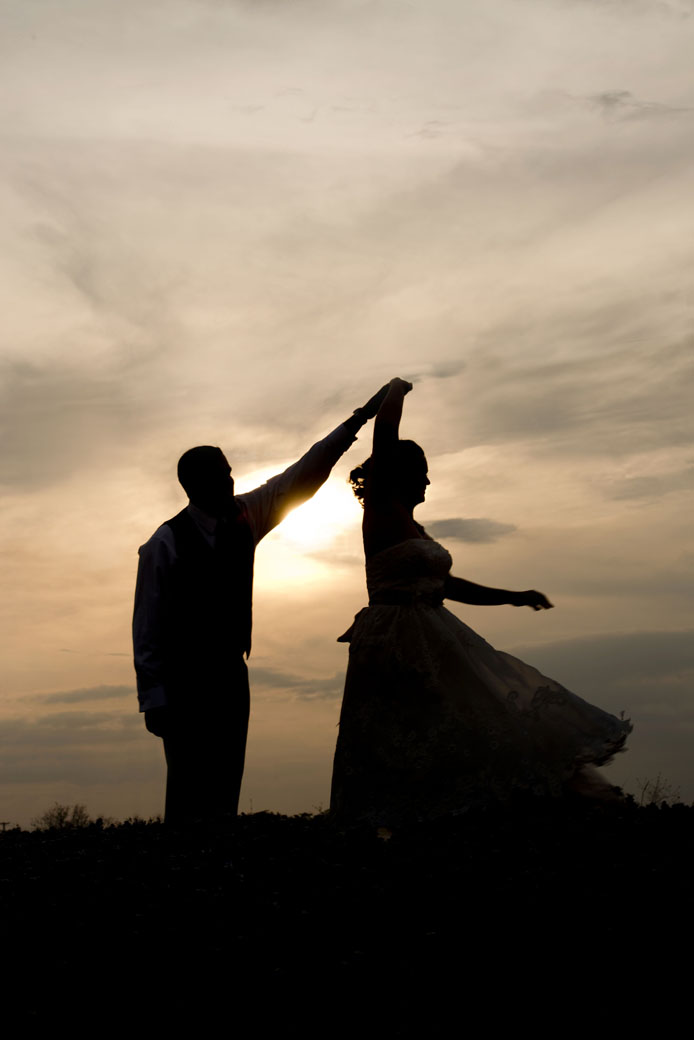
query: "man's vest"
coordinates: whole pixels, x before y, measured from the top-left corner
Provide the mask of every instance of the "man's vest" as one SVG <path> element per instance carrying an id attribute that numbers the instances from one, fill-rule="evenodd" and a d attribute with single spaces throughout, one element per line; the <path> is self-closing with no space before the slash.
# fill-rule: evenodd
<path id="1" fill-rule="evenodd" d="M 174 535 L 176 559 L 170 574 L 170 586 L 163 588 L 165 629 L 162 634 L 168 687 L 185 693 L 185 688 L 222 682 L 231 660 L 251 651 L 253 565 L 255 545 L 245 511 L 242 506 L 234 516 L 218 520 L 214 548 L 209 545 L 186 509 L 166 522 Z"/>

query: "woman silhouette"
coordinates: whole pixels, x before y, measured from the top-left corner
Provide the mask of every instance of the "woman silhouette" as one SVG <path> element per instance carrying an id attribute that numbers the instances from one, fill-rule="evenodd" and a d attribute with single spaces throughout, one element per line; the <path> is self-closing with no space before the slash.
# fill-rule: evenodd
<path id="1" fill-rule="evenodd" d="M 586 702 L 530 666 L 494 648 L 442 606 L 444 598 L 470 604 L 509 604 L 541 610 L 553 606 L 542 593 L 532 590 L 520 592 L 484 587 L 450 575 L 451 557 L 413 518 L 414 507 L 424 500 L 428 480 L 426 456 L 415 442 L 398 439 L 403 402 L 412 385 L 394 378 L 375 421 L 372 457 L 351 473 L 350 481 L 364 508 L 363 531 L 369 604 L 341 640 L 351 642 L 332 782 L 331 811 L 342 819 L 390 823 L 431 817 L 447 811 L 509 798 L 520 792 L 556 797 L 568 792 L 599 798 L 619 797 L 619 793 L 595 770 L 622 749 L 632 725 Z"/>

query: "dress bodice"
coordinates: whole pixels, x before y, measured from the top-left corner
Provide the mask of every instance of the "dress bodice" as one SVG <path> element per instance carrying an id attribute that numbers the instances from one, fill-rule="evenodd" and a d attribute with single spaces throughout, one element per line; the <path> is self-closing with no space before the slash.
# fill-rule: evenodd
<path id="1" fill-rule="evenodd" d="M 381 551 L 367 561 L 366 568 L 367 586 L 371 603 L 388 602 L 414 602 L 418 601 L 439 602 L 443 599 L 444 585 L 452 564 L 451 555 L 438 543 L 428 538 L 411 538 Z"/>

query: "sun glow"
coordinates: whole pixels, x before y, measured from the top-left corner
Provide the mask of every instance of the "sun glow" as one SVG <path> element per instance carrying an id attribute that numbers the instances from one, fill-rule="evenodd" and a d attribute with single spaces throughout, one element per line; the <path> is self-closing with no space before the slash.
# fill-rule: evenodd
<path id="1" fill-rule="evenodd" d="M 283 522 L 280 529 L 280 537 L 284 542 L 301 551 L 324 550 L 341 534 L 347 529 L 360 522 L 360 509 L 351 491 L 347 485 L 335 480 L 326 483 L 311 500 L 291 512 Z"/>

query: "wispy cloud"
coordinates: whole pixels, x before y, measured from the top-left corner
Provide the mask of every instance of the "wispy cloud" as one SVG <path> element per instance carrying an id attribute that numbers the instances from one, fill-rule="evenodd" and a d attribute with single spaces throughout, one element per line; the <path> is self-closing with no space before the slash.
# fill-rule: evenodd
<path id="1" fill-rule="evenodd" d="M 587 341 L 582 325 L 585 318 L 576 312 L 576 325 L 572 328 L 567 316 L 561 344 L 577 343 L 573 357 L 559 357 L 553 362 L 541 362 L 533 352 L 504 364 L 501 370 L 492 362 L 493 354 L 480 356 L 467 378 L 470 388 L 470 400 L 463 417 L 470 433 L 484 442 L 530 438 L 545 441 L 549 448 L 560 441 L 562 452 L 626 454 L 693 442 L 694 422 L 689 404 L 694 386 L 694 356 L 689 342 L 669 343 L 642 341 L 623 348 L 618 342 L 619 330 L 613 313 L 592 343 Z M 550 351 L 557 325 L 550 323 L 548 328 L 536 331 L 538 343 L 546 343 Z"/>
<path id="2" fill-rule="evenodd" d="M 685 490 L 690 491 L 694 490 L 694 464 L 680 470 L 660 476 L 646 475 L 629 477 L 611 482 L 605 486 L 605 493 L 612 498 L 620 500 L 645 499 L 660 499 L 666 495 Z"/>
<path id="3" fill-rule="evenodd" d="M 330 677 L 314 679 L 310 679 L 270 667 L 253 667 L 251 672 L 253 685 L 261 689 L 288 691 L 303 699 L 310 699 L 323 698 L 334 699 L 342 694 L 344 687 L 344 673 L 336 673 Z"/>
<path id="4" fill-rule="evenodd" d="M 608 90 L 588 96 L 585 100 L 591 107 L 597 109 L 607 120 L 626 121 L 666 118 L 694 113 L 694 108 L 688 107 L 679 107 L 657 102 L 638 100 L 629 90 Z"/>
<path id="5" fill-rule="evenodd" d="M 70 734 L 75 743 L 87 743 L 92 737 L 117 740 L 128 739 L 131 732 L 143 725 L 141 716 L 134 712 L 130 713 L 99 711 L 66 711 L 62 712 L 47 712 L 34 719 L 15 718 L 6 720 L 9 732 L 4 731 L 0 735 L 0 741 L 9 745 L 17 734 L 24 733 L 36 734 L 41 740 L 44 736 L 50 740 L 52 734 Z"/>
<path id="6" fill-rule="evenodd" d="M 484 518 L 452 518 L 432 522 L 427 525 L 427 532 L 435 537 L 448 538 L 471 543 L 488 543 L 495 542 L 500 538 L 517 530 L 515 525 Z"/>
<path id="7" fill-rule="evenodd" d="M 0 465 L 0 485 L 23 489 L 33 489 L 60 482 L 92 460 L 105 441 L 117 436 L 117 431 L 127 425 L 129 410 L 120 385 L 114 380 L 76 366 L 50 363 L 44 365 L 13 361 L 0 366 L 0 400 L 2 408 L 2 461 Z"/>
<path id="8" fill-rule="evenodd" d="M 694 0 L 566 0 L 567 4 L 571 6 L 602 8 L 608 11 L 613 11 L 616 15 L 629 19 L 638 18 L 644 15 L 659 15 L 665 18 L 687 19 L 694 15 Z"/>
<path id="9" fill-rule="evenodd" d="M 579 693 L 591 688 L 618 687 L 621 692 L 633 690 L 636 697 L 640 697 L 639 690 L 647 686 L 677 682 L 682 707 L 694 714 L 691 680 L 694 669 L 694 630 L 676 631 L 649 631 L 597 634 L 543 645 L 518 647 L 511 651 L 555 676 L 567 685 L 575 685 Z"/>
<path id="10" fill-rule="evenodd" d="M 17 718 L 4 719 L 0 732 L 0 783 L 10 785 L 30 783 L 50 783 L 65 782 L 91 785 L 122 782 L 126 774 L 130 778 L 152 779 L 157 776 L 159 759 L 138 715 L 117 715 L 108 713 L 74 712 L 47 714 L 34 721 Z"/>
<path id="11" fill-rule="evenodd" d="M 46 704 L 71 704 L 89 702 L 97 702 L 114 699 L 124 702 L 128 702 L 131 707 L 134 703 L 136 695 L 134 686 L 112 685 L 100 685 L 98 686 L 36 695 L 36 700 Z"/>

